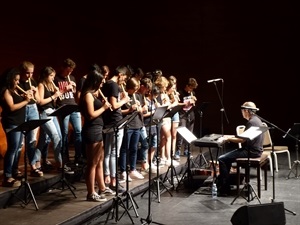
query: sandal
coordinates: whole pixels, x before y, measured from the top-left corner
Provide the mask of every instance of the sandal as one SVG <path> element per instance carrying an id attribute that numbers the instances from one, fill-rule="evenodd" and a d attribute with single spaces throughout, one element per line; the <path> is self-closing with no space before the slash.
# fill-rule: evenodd
<path id="1" fill-rule="evenodd" d="M 51 162 L 47 160 L 48 161 L 45 161 L 42 165 L 43 170 L 47 172 L 54 169 L 54 168 Z"/>
<path id="2" fill-rule="evenodd" d="M 19 180 L 13 179 L 11 181 L 7 181 L 10 179 L 9 178 L 4 178 L 6 179 L 2 182 L 2 186 L 5 187 L 13 187 L 13 188 L 21 186 L 21 182 Z"/>
<path id="3" fill-rule="evenodd" d="M 14 178 L 18 180 L 20 180 L 24 178 L 24 175 L 20 172 L 22 171 L 17 171 L 17 172 L 13 174 L 13 178 Z"/>
<path id="4" fill-rule="evenodd" d="M 31 171 L 30 176 L 35 177 L 42 177 L 43 176 L 43 172 L 42 171 L 38 169 L 35 169 Z"/>

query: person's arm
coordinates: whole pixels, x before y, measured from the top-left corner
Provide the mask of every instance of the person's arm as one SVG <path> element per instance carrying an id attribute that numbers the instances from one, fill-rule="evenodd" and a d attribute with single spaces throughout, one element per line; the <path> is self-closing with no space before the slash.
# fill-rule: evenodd
<path id="1" fill-rule="evenodd" d="M 246 139 L 238 138 L 233 135 L 225 135 L 222 137 L 223 141 L 227 142 L 238 143 L 243 143 L 247 140 Z"/>
<path id="2" fill-rule="evenodd" d="M 28 104 L 32 98 L 32 96 L 30 97 L 29 95 L 25 95 L 24 100 L 21 102 L 15 104 L 13 100 L 13 98 L 9 90 L 7 88 L 4 93 L 4 98 L 8 106 L 11 111 L 15 111 L 20 109 Z"/>
<path id="3" fill-rule="evenodd" d="M 84 97 L 84 99 L 86 106 L 87 113 L 88 115 L 90 120 L 94 119 L 100 116 L 105 110 L 109 108 L 110 104 L 108 103 L 104 103 L 102 107 L 96 110 L 95 111 L 94 105 L 94 101 L 95 101 L 94 97 L 91 93 L 87 93 Z"/>
<path id="4" fill-rule="evenodd" d="M 112 95 L 109 99 L 110 104 L 111 104 L 113 109 L 115 110 L 119 108 L 130 101 L 130 98 L 128 96 L 124 96 L 120 101 L 117 101 L 117 98 L 113 96 Z"/>
<path id="5" fill-rule="evenodd" d="M 51 101 L 55 101 L 61 94 L 59 90 L 56 91 L 52 96 L 45 98 L 44 99 L 45 90 L 44 85 L 41 83 L 39 83 L 38 86 L 38 90 L 40 98 L 40 103 L 38 104 L 43 105 L 50 103 Z"/>

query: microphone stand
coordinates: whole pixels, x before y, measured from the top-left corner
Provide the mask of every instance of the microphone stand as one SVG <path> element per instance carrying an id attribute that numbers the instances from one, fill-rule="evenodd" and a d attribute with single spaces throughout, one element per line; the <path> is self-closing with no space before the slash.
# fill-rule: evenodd
<path id="1" fill-rule="evenodd" d="M 285 131 L 274 124 L 268 121 L 255 113 L 255 114 L 257 117 L 271 126 L 271 129 L 275 128 L 284 133 L 288 135 L 294 139 L 297 139 L 295 140 L 299 141 L 298 139 L 286 132 Z M 275 176 L 274 173 L 272 177 L 273 191 L 273 196 L 271 200 L 272 203 L 276 202 L 275 201 Z M 272 143 L 272 152 L 271 156 L 273 168 L 272 167 L 273 171 L 275 171 L 274 165 L 275 167 L 274 156 L 274 143 Z M 296 213 L 290 210 L 286 209 L 284 209 L 294 215 L 296 215 Z"/>
<path id="2" fill-rule="evenodd" d="M 300 132 L 300 123 L 294 123 L 293 127 L 289 129 L 283 137 L 284 139 L 288 134 L 292 133 L 296 138 L 295 148 L 296 152 L 296 159 L 293 164 L 287 177 L 289 180 L 291 172 L 292 173 L 294 173 L 295 177 L 295 178 L 299 178 L 298 169 L 299 164 L 300 166 L 300 162 L 298 158 L 298 149 L 299 151 L 298 144 L 299 140 L 298 140 Z"/>
<path id="3" fill-rule="evenodd" d="M 147 158 L 149 165 L 149 171 L 148 176 L 149 174 L 148 181 L 148 186 L 149 190 L 148 195 L 148 213 L 146 218 L 141 218 L 140 220 L 142 224 L 142 225 L 153 224 L 163 225 L 163 224 L 153 221 L 152 216 L 151 203 L 152 199 L 151 194 L 151 190 L 150 190 L 152 182 L 151 175 L 152 162 L 153 161 L 149 162 L 149 154 L 147 154 Z M 150 144 L 152 137 L 151 127 L 153 122 L 153 115 L 151 112 L 150 116 L 149 131 L 148 141 L 149 147 L 148 151 L 152 151 L 150 149 Z M 157 180 L 157 194 L 160 201 L 159 185 L 159 181 L 161 180 Z M 154 101 L 151 97 L 150 106 L 150 111 L 152 112 Z M 159 164 L 158 159 L 156 156 L 157 164 L 157 176 L 159 176 Z M 156 125 L 157 133 L 156 135 L 159 136 L 157 126 L 159 125 Z M 153 96 L 153 89 L 151 95 Z M 141 195 L 143 196 L 145 193 L 145 192 Z M 157 142 L 157 147 L 158 147 L 158 143 Z M 157 149 L 156 151 L 158 151 L 158 148 Z M 156 178 L 159 179 L 161 178 Z"/>
<path id="4" fill-rule="evenodd" d="M 223 102 L 223 94 L 224 86 L 224 82 L 222 79 L 222 95 L 220 95 L 218 88 L 216 84 L 216 81 L 213 81 L 213 82 L 215 86 L 218 97 L 221 105 L 221 110 L 220 108 L 221 114 L 221 134 L 224 135 L 224 131 L 223 120 L 224 120 L 223 115 L 223 113 L 227 122 L 228 125 L 229 123 L 229 122 L 225 109 Z"/>

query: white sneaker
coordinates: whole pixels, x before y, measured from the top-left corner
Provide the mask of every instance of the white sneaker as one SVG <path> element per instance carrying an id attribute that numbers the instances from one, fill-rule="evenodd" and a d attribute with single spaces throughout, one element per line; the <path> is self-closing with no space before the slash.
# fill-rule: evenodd
<path id="1" fill-rule="evenodd" d="M 157 171 L 157 167 L 155 166 L 151 166 L 151 173 L 156 173 Z"/>
<path id="2" fill-rule="evenodd" d="M 151 166 L 151 173 L 157 173 L 157 165 L 156 167 L 153 163 Z"/>
<path id="3" fill-rule="evenodd" d="M 125 171 L 123 173 L 122 171 L 121 178 L 120 176 L 121 180 L 120 183 L 122 183 L 126 182 L 127 178 L 127 175 Z M 128 173 L 128 182 L 131 182 L 132 180 L 132 179 Z"/>
<path id="4" fill-rule="evenodd" d="M 144 179 L 144 176 L 136 170 L 130 172 L 130 177 L 132 177 L 134 179 Z"/>
<path id="5" fill-rule="evenodd" d="M 173 160 L 173 166 L 177 166 L 180 165 L 179 161 Z"/>
<path id="6" fill-rule="evenodd" d="M 99 202 L 103 202 L 108 200 L 102 195 L 98 195 L 97 193 L 94 193 L 92 194 L 88 196 L 87 196 L 86 200 L 88 201 Z"/>
<path id="7" fill-rule="evenodd" d="M 173 160 L 173 162 L 172 160 L 173 166 L 178 166 L 180 163 L 177 161 Z M 169 161 L 166 161 L 166 165 L 169 166 L 171 165 L 171 160 L 167 160 Z"/>

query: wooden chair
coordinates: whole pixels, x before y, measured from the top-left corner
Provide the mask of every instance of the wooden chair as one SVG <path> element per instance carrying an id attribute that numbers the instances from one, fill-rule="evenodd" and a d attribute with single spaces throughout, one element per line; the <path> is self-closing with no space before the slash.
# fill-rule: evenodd
<path id="1" fill-rule="evenodd" d="M 267 190 L 267 168 L 269 164 L 270 166 L 270 170 L 272 175 L 273 173 L 272 168 L 272 161 L 269 152 L 263 152 L 263 154 L 258 158 L 250 158 L 249 160 L 250 166 L 249 170 L 250 172 L 250 168 L 256 168 L 257 174 L 257 192 L 259 199 L 261 196 L 261 186 L 262 174 L 261 172 L 263 169 L 264 173 L 264 180 L 265 190 Z M 236 159 L 237 177 L 237 190 L 239 193 L 240 177 L 240 168 L 248 166 L 248 158 L 238 158 Z M 239 134 L 243 133 L 245 129 L 245 125 L 240 125 L 236 127 L 236 133 Z M 241 143 L 239 143 L 239 147 L 242 147 Z"/>
<path id="2" fill-rule="evenodd" d="M 261 172 L 263 169 L 264 173 L 264 180 L 265 190 L 267 190 L 267 168 L 269 164 L 270 160 L 269 159 L 269 153 L 264 153 L 258 158 L 251 158 L 249 159 L 250 163 L 250 167 L 255 168 L 256 168 L 257 174 L 257 193 L 259 198 L 261 198 Z M 240 168 L 248 166 L 248 158 L 238 158 L 236 159 L 237 171 L 237 191 L 239 194 L 240 176 Z"/>

